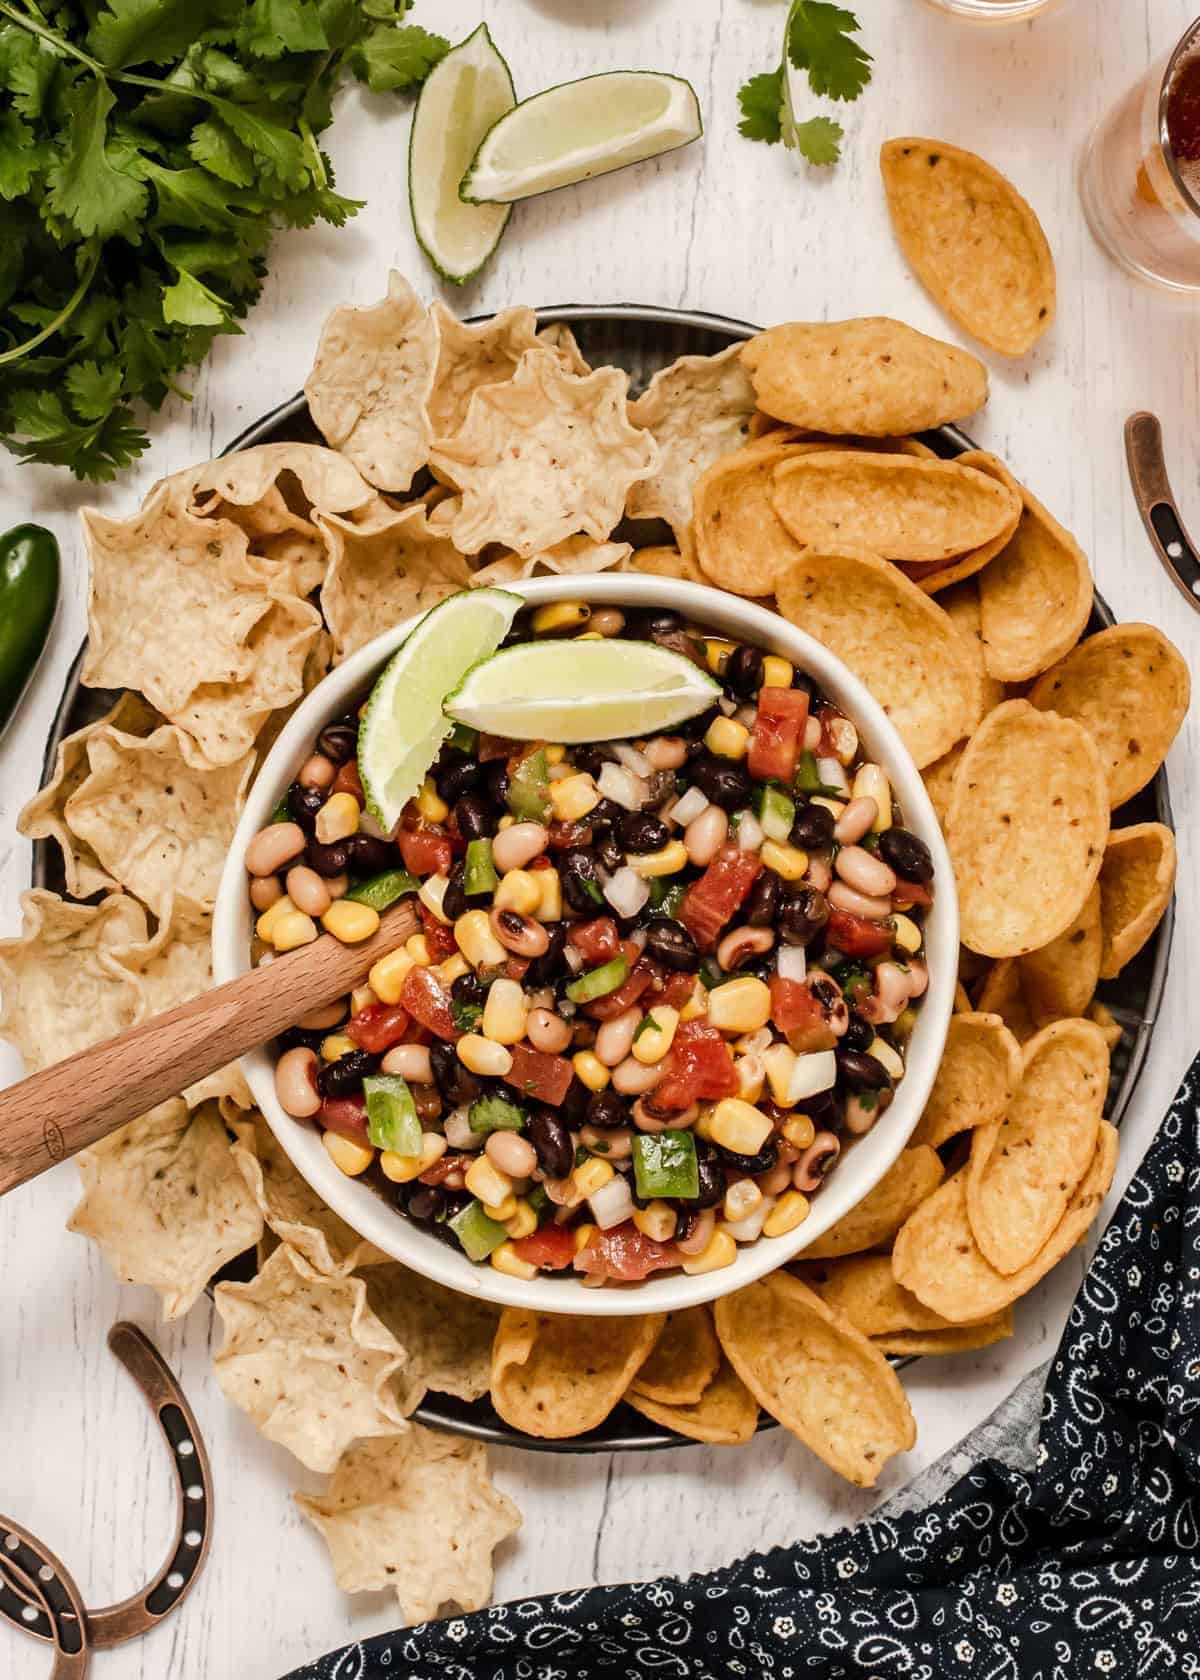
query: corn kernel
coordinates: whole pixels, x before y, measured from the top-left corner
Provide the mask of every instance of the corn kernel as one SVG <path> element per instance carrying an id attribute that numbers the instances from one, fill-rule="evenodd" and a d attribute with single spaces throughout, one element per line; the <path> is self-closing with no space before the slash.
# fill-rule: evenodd
<path id="1" fill-rule="evenodd" d="M 538 1268 L 530 1262 L 524 1260 L 515 1253 L 511 1241 L 505 1241 L 492 1251 L 489 1257 L 491 1266 L 499 1272 L 527 1281 L 531 1280 L 538 1275 Z"/>
<path id="2" fill-rule="evenodd" d="M 380 1000 L 369 984 L 364 984 L 354 989 L 351 994 L 351 1013 L 356 1014 L 377 1004 Z"/>
<path id="3" fill-rule="evenodd" d="M 505 872 L 493 894 L 493 907 L 499 909 L 511 909 L 522 915 L 530 915 L 539 907 L 541 895 L 534 873 L 521 869 L 515 869 Z"/>
<path id="4" fill-rule="evenodd" d="M 794 666 L 783 657 L 767 655 L 763 661 L 762 687 L 790 688 L 794 677 Z"/>
<path id="5" fill-rule="evenodd" d="M 594 1223 L 587 1222 L 573 1227 L 575 1253 L 579 1252 L 586 1246 L 596 1232 L 597 1228 Z"/>
<path id="6" fill-rule="evenodd" d="M 770 1026 L 758 1029 L 754 1032 L 743 1034 L 736 1039 L 733 1046 L 736 1052 L 741 1055 L 762 1054 L 777 1042 Z"/>
<path id="7" fill-rule="evenodd" d="M 907 915 L 897 913 L 892 918 L 893 942 L 902 950 L 909 954 L 915 954 L 921 949 L 922 937 L 919 927 Z"/>
<path id="8" fill-rule="evenodd" d="M 761 1098 L 765 1077 L 765 1069 L 762 1056 L 756 1052 L 739 1057 L 735 1062 L 735 1070 L 738 1080 L 738 1095 L 744 1101 L 753 1105 Z"/>
<path id="9" fill-rule="evenodd" d="M 415 965 L 411 956 L 405 949 L 398 949 L 379 959 L 369 972 L 368 981 L 380 1002 L 391 1005 L 399 1002 L 407 974 Z"/>
<path id="10" fill-rule="evenodd" d="M 787 1106 L 789 1088 L 796 1060 L 795 1052 L 785 1043 L 780 1042 L 773 1045 L 762 1055 L 772 1097 L 776 1104 Z"/>
<path id="11" fill-rule="evenodd" d="M 721 716 L 714 719 L 704 737 L 705 744 L 714 755 L 737 760 L 743 759 L 747 755 L 749 740 L 749 731 L 734 719 Z"/>
<path id="12" fill-rule="evenodd" d="M 708 1011 L 708 991 L 697 977 L 691 995 L 680 1011 L 680 1022 L 686 1022 L 707 1017 Z"/>
<path id="13" fill-rule="evenodd" d="M 734 1181 L 727 1189 L 723 1205 L 724 1218 L 732 1224 L 737 1224 L 755 1211 L 763 1201 L 763 1193 L 752 1178 L 742 1178 Z"/>
<path id="14" fill-rule="evenodd" d="M 551 744 L 544 748 L 547 766 L 554 767 L 563 763 L 566 756 L 566 747 L 561 744 Z"/>
<path id="15" fill-rule="evenodd" d="M 909 1005 L 902 1012 L 893 1025 L 893 1032 L 897 1037 L 905 1039 L 909 1037 L 914 1030 L 919 1017 L 916 1010 Z"/>
<path id="16" fill-rule="evenodd" d="M 369 905 L 343 900 L 333 902 L 321 918 L 322 926 L 343 944 L 358 944 L 370 938 L 378 931 L 380 923 L 379 913 Z"/>
<path id="17" fill-rule="evenodd" d="M 507 961 L 508 953 L 492 931 L 487 913 L 480 908 L 465 912 L 454 924 L 455 937 L 463 956 L 473 968 L 489 968 L 502 965 Z"/>
<path id="18" fill-rule="evenodd" d="M 768 986 L 755 976 L 739 976 L 711 990 L 708 995 L 708 1017 L 711 1025 L 723 1032 L 740 1033 L 752 1032 L 765 1025 L 770 1018 L 771 998 Z"/>
<path id="19" fill-rule="evenodd" d="M 787 844 L 767 839 L 763 844 L 760 855 L 763 864 L 789 882 L 801 881 L 808 868 L 809 858 L 804 851 Z"/>
<path id="20" fill-rule="evenodd" d="M 528 1008 L 524 993 L 516 981 L 503 977 L 495 980 L 489 988 L 480 1025 L 483 1036 L 496 1044 L 509 1045 L 517 1043 L 525 1036 Z"/>
<path id="21" fill-rule="evenodd" d="M 772 1120 L 758 1108 L 737 1098 L 726 1098 L 717 1104 L 712 1116 L 711 1127 L 712 1140 L 721 1147 L 741 1155 L 756 1155 L 763 1148 L 773 1129 Z"/>
<path id="22" fill-rule="evenodd" d="M 700 1275 L 725 1267 L 733 1263 L 737 1256 L 737 1247 L 732 1237 L 725 1231 L 715 1230 L 709 1242 L 700 1255 L 687 1257 L 681 1266 L 684 1273 L 691 1276 Z"/>
<path id="23" fill-rule="evenodd" d="M 480 1154 L 474 1158 L 465 1175 L 465 1183 L 467 1190 L 485 1204 L 497 1205 L 502 1204 L 513 1195 L 513 1181 L 508 1175 L 497 1168 L 486 1154 Z"/>
<path id="24" fill-rule="evenodd" d="M 334 1132 L 326 1131 L 323 1135 L 322 1142 L 327 1154 L 341 1173 L 348 1177 L 358 1177 L 369 1168 L 375 1157 L 374 1148 Z"/>
<path id="25" fill-rule="evenodd" d="M 592 776 L 588 773 L 580 772 L 550 783 L 550 798 L 555 817 L 562 822 L 578 821 L 594 809 L 600 802 L 600 795 Z"/>
<path id="26" fill-rule="evenodd" d="M 449 884 L 448 877 L 442 874 L 435 874 L 428 877 L 421 883 L 417 895 L 420 903 L 425 906 L 438 921 L 445 925 L 449 925 L 451 919 L 444 913 L 443 903 Z"/>
<path id="27" fill-rule="evenodd" d="M 869 797 L 875 799 L 878 814 L 872 828 L 874 832 L 880 832 L 892 826 L 892 798 L 889 780 L 882 767 L 874 763 L 866 763 L 859 767 L 852 785 L 852 798 Z"/>
<path id="28" fill-rule="evenodd" d="M 534 635 L 546 635 L 577 630 L 585 626 L 591 615 L 591 608 L 583 601 L 564 601 L 545 605 L 537 609 L 532 616 L 531 627 Z"/>
<path id="29" fill-rule="evenodd" d="M 809 1211 L 809 1200 L 800 1192 L 791 1189 L 780 1196 L 764 1222 L 762 1234 L 768 1237 L 778 1237 L 793 1231 L 807 1218 Z"/>
<path id="30" fill-rule="evenodd" d="M 500 819 L 497 826 L 497 831 L 501 832 L 515 825 L 516 819 L 512 814 L 506 812 Z"/>
<path id="31" fill-rule="evenodd" d="M 321 1048 L 322 1059 L 328 1062 L 333 1062 L 338 1060 L 343 1056 L 353 1052 L 360 1048 L 353 1039 L 343 1033 L 336 1033 L 328 1036 L 323 1040 Z"/>
<path id="32" fill-rule="evenodd" d="M 679 872 L 687 866 L 689 860 L 686 847 L 682 840 L 674 839 L 659 851 L 645 854 L 627 854 L 626 862 L 641 878 L 655 878 Z"/>
<path id="33" fill-rule="evenodd" d="M 467 1033 L 457 1041 L 456 1049 L 459 1060 L 472 1072 L 484 1077 L 502 1077 L 511 1071 L 513 1059 L 511 1051 L 505 1046 L 488 1039 L 479 1034 Z"/>
<path id="34" fill-rule="evenodd" d="M 666 1243 L 673 1239 L 678 1222 L 676 1210 L 667 1203 L 660 1201 L 652 1201 L 644 1208 L 635 1208 L 632 1217 L 635 1227 L 651 1241 Z"/>
<path id="35" fill-rule="evenodd" d="M 515 1216 L 517 1209 L 517 1198 L 511 1194 L 499 1203 L 482 1203 L 485 1214 L 496 1223 L 505 1224 Z"/>
<path id="36" fill-rule="evenodd" d="M 815 1135 L 815 1124 L 810 1116 L 802 1113 L 790 1116 L 781 1126 L 781 1134 L 788 1143 L 801 1150 L 807 1149 L 813 1142 Z"/>
<path id="37" fill-rule="evenodd" d="M 273 944 L 273 933 L 278 922 L 295 911 L 295 906 L 286 893 L 257 918 L 255 927 L 256 937 L 268 944 Z"/>
<path id="38" fill-rule="evenodd" d="M 692 1128 L 695 1135 L 706 1141 L 712 1141 L 712 1124 L 715 1111 L 715 1105 L 705 1105 L 701 1109 L 700 1115 Z"/>
<path id="39" fill-rule="evenodd" d="M 705 641 L 705 657 L 709 670 L 716 676 L 722 675 L 735 648 L 735 644 L 728 640 L 717 638 L 710 638 Z"/>
<path id="40" fill-rule="evenodd" d="M 606 1088 L 611 1078 L 611 1071 L 591 1050 L 583 1050 L 573 1056 L 572 1061 L 575 1072 L 585 1086 L 595 1094 Z"/>
<path id="41" fill-rule="evenodd" d="M 576 1168 L 571 1175 L 571 1183 L 580 1196 L 586 1199 L 596 1193 L 614 1178 L 614 1169 L 608 1161 L 593 1156 Z"/>
<path id="42" fill-rule="evenodd" d="M 518 1241 L 534 1233 L 538 1227 L 538 1218 L 530 1202 L 524 1197 L 516 1200 L 515 1212 L 504 1222 L 509 1239 Z"/>
<path id="43" fill-rule="evenodd" d="M 431 965 L 431 955 L 425 934 L 421 933 L 412 935 L 406 942 L 405 949 L 415 966 L 426 967 Z"/>
<path id="44" fill-rule="evenodd" d="M 318 811 L 315 820 L 315 837 L 319 843 L 328 844 L 350 837 L 358 831 L 361 813 L 357 800 L 348 791 L 332 795 Z"/>
<path id="45" fill-rule="evenodd" d="M 421 1153 L 417 1156 L 406 1156 L 390 1151 L 384 1151 L 380 1156 L 380 1167 L 384 1174 L 391 1182 L 400 1183 L 412 1182 L 428 1169 L 447 1152 L 446 1140 L 440 1134 L 428 1132 L 423 1134 Z"/>
<path id="46" fill-rule="evenodd" d="M 842 814 L 846 808 L 847 802 L 830 796 L 820 795 L 811 797 L 810 804 L 819 805 L 829 811 L 836 821 Z"/>
<path id="47" fill-rule="evenodd" d="M 868 1047 L 867 1053 L 879 1061 L 893 1079 L 900 1079 L 904 1073 L 904 1061 L 894 1047 L 877 1035 L 873 1039 Z"/>
<path id="48" fill-rule="evenodd" d="M 563 899 L 560 874 L 556 868 L 546 868 L 531 872 L 539 891 L 539 903 L 533 914 L 539 922 L 561 921 L 563 913 Z"/>
<path id="49" fill-rule="evenodd" d="M 318 930 L 313 918 L 300 911 L 294 911 L 277 920 L 274 925 L 272 942 L 277 952 L 282 953 L 295 949 L 313 942 L 318 938 Z"/>
<path id="50" fill-rule="evenodd" d="M 435 972 L 445 988 L 449 989 L 457 979 L 471 972 L 470 966 L 460 952 L 456 952 L 436 967 Z"/>
<path id="51" fill-rule="evenodd" d="M 644 1065 L 654 1065 L 663 1059 L 671 1048 L 679 1021 L 679 1011 L 668 1005 L 655 1005 L 649 1012 L 639 1029 L 632 1045 L 632 1054 L 635 1060 Z"/>
<path id="52" fill-rule="evenodd" d="M 584 631 L 572 639 L 580 640 L 599 641 L 605 639 L 603 635 L 597 631 Z"/>
<path id="53" fill-rule="evenodd" d="M 416 797 L 417 808 L 421 816 L 428 822 L 437 824 L 444 823 L 450 815 L 449 807 L 438 793 L 432 778 L 426 777 Z"/>

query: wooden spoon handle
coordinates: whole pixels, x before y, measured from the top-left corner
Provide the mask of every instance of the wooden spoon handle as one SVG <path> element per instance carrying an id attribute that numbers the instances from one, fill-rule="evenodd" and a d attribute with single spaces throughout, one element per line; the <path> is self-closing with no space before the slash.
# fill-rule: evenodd
<path id="1" fill-rule="evenodd" d="M 329 935 L 136 1026 L 116 1038 L 88 1048 L 0 1092 L 0 1195 L 26 1182 L 285 1030 L 306 1014 L 330 1004 L 363 982 L 376 960 L 405 942 L 421 925 L 410 899 L 386 913 L 375 936 L 359 945 L 343 945 Z"/>

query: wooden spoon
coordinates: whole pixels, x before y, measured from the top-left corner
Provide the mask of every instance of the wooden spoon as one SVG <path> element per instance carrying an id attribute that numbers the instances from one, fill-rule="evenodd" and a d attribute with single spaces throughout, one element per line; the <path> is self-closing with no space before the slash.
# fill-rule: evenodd
<path id="1" fill-rule="evenodd" d="M 364 982 L 372 965 L 420 929 L 419 918 L 410 898 L 385 913 L 374 937 L 357 945 L 344 945 L 329 935 L 136 1026 L 113 1039 L 92 1046 L 0 1092 L 0 1196 L 34 1178 L 295 1024 L 301 1017 L 330 1004 Z"/>

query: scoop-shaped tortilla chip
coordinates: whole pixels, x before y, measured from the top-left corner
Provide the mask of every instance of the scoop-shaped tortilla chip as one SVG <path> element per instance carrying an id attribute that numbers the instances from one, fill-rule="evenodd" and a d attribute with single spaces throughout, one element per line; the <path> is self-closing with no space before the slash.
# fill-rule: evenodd
<path id="1" fill-rule="evenodd" d="M 653 1349 L 666 1321 L 663 1313 L 605 1320 L 600 1326 L 591 1318 L 504 1308 L 495 1337 L 492 1356 L 491 1389 L 493 1407 L 504 1420 L 527 1435 L 548 1438 L 570 1438 L 597 1427 L 610 1414 Z"/>
<path id="2" fill-rule="evenodd" d="M 345 1276 L 361 1267 L 384 1262 L 387 1257 L 349 1227 L 324 1202 L 298 1172 L 259 1112 L 255 1111 L 241 1128 L 233 1152 L 234 1159 L 268 1228 L 324 1276 Z"/>
<path id="3" fill-rule="evenodd" d="M 893 1369 L 863 1335 L 796 1278 L 779 1271 L 715 1303 L 716 1330 L 726 1357 L 762 1406 L 833 1469 L 856 1486 L 872 1487 L 889 1458 L 915 1444 L 915 1423 L 907 1400 Z"/>
<path id="4" fill-rule="evenodd" d="M 890 438 L 927 430 L 974 413 L 987 402 L 988 371 L 976 357 L 883 316 L 828 323 L 794 323 L 775 327 L 748 341 L 741 354 L 752 378 L 760 409 L 780 419 L 817 432 Z"/>
<path id="5" fill-rule="evenodd" d="M 193 511 L 206 512 L 214 498 L 254 536 L 271 536 L 309 524 L 312 513 L 347 513 L 373 500 L 371 488 L 346 454 L 311 443 L 289 441 L 260 445 L 228 454 L 173 476 L 165 482 L 186 491 Z"/>
<path id="6" fill-rule="evenodd" d="M 676 1406 L 693 1404 L 699 1400 L 713 1378 L 720 1360 L 720 1352 L 708 1307 L 699 1306 L 669 1313 L 663 1330 L 653 1350 L 634 1378 L 629 1392 L 664 1405 Z"/>
<path id="7" fill-rule="evenodd" d="M 931 1093 L 911 1141 L 912 1146 L 924 1144 L 936 1149 L 961 1132 L 993 1124 L 1004 1115 L 1020 1081 L 1022 1068 L 1020 1045 L 999 1015 L 981 1011 L 956 1013 L 951 1019 L 941 1060 Z"/>
<path id="8" fill-rule="evenodd" d="M 633 550 L 625 561 L 621 562 L 617 569 L 623 571 L 641 572 L 705 584 L 711 582 L 691 554 L 666 546 L 656 545 Z"/>
<path id="9" fill-rule="evenodd" d="M 805 1262 L 798 1267 L 796 1275 L 833 1310 L 845 1318 L 864 1335 L 871 1337 L 912 1330 L 940 1330 L 949 1327 L 949 1321 L 929 1309 L 895 1280 L 890 1254 L 859 1254 L 836 1260 Z"/>
<path id="10" fill-rule="evenodd" d="M 1108 1089 L 1109 1055 L 1100 1029 L 1088 1020 L 1059 1020 L 1038 1033 L 1024 1048 L 1021 1082 L 1002 1121 L 974 1130 L 967 1179 L 967 1211 L 975 1241 L 990 1264 L 1007 1276 L 1030 1264 L 1056 1228 L 1095 1153 L 1101 1116 Z"/>
<path id="11" fill-rule="evenodd" d="M 1120 1023 L 1106 1006 L 1097 1000 L 1093 1000 L 1088 1009 L 1086 1017 L 1098 1026 L 1111 1055 L 1122 1041 L 1123 1029 Z"/>
<path id="12" fill-rule="evenodd" d="M 974 726 L 1007 697 L 1005 687 L 987 674 L 980 628 L 980 605 L 976 579 L 968 578 L 937 593 L 937 603 L 964 637 L 972 653 L 977 675 L 977 684 Z M 933 593 L 926 587 L 925 593 Z"/>
<path id="13" fill-rule="evenodd" d="M 322 609 L 334 640 L 334 657 L 338 662 L 382 632 L 437 603 L 472 580 L 470 566 L 446 536 L 434 532 L 423 504 L 417 503 L 397 510 L 381 500 L 366 519 L 352 521 L 333 516 L 318 521 L 328 537 L 331 562 L 321 594 Z"/>
<path id="14" fill-rule="evenodd" d="M 655 473 L 632 486 L 625 509 L 629 517 L 641 519 L 662 518 L 670 524 L 680 542 L 692 522 L 693 494 L 701 475 L 711 463 L 737 449 L 746 438 L 755 403 L 753 387 L 741 357 L 742 345 L 736 343 L 714 356 L 685 356 L 655 374 L 644 393 L 628 409 L 631 422 L 650 431 L 659 445 L 660 459 Z"/>
<path id="15" fill-rule="evenodd" d="M 966 739 L 958 742 L 940 757 L 923 769 L 922 778 L 939 823 L 944 831 L 952 796 L 955 776 L 966 748 Z"/>
<path id="16" fill-rule="evenodd" d="M 921 1145 L 905 1149 L 885 1175 L 860 1202 L 804 1250 L 804 1260 L 830 1259 L 871 1249 L 890 1240 L 919 1204 L 941 1185 L 944 1174 L 942 1164 L 933 1148 Z"/>
<path id="17" fill-rule="evenodd" d="M 403 1615 L 413 1624 L 432 1620 L 443 1606 L 452 1602 L 468 1613 L 482 1609 L 491 1599 L 494 1549 L 522 1526 L 520 1514 L 511 1501 L 491 1484 L 484 1444 L 414 1426 L 402 1433 L 356 1443 L 341 1458 L 324 1495 L 296 1494 L 296 1504 L 320 1531 L 328 1545 L 338 1585 L 347 1593 L 394 1589 Z"/>
<path id="18" fill-rule="evenodd" d="M 492 1345 L 501 1312 L 489 1302 L 458 1294 L 397 1264 L 372 1265 L 364 1275 L 369 1305 L 405 1350 L 408 1360 L 401 1381 L 402 1403 L 406 1414 L 422 1401 L 428 1388 L 472 1402 L 489 1389 Z"/>
<path id="19" fill-rule="evenodd" d="M 660 454 L 651 434 L 631 425 L 627 416 L 627 374 L 608 366 L 583 378 L 566 372 L 554 351 L 540 348 L 526 352 L 511 380 L 477 390 L 471 398 L 467 419 L 453 439 L 444 441 L 433 453 L 430 465 L 463 494 L 450 534 L 461 554 L 474 554 L 494 542 L 527 557 L 581 532 L 599 541 L 606 541 L 622 516 L 629 487 L 656 471 Z"/>
<path id="20" fill-rule="evenodd" d="M 894 723 L 919 768 L 934 763 L 973 728 L 978 704 L 978 672 L 968 642 L 940 607 L 891 565 L 865 550 L 807 551 L 777 575 L 776 594 L 780 613 L 833 650 L 866 684 Z"/>
<path id="21" fill-rule="evenodd" d="M 1022 991 L 1036 1022 L 1043 1027 L 1055 1020 L 1082 1017 L 1093 996 L 1100 973 L 1101 945 L 1100 886 L 1095 885 L 1079 914 L 1066 930 L 1050 943 L 1020 959 Z"/>
<path id="22" fill-rule="evenodd" d="M 910 1357 L 939 1356 L 974 1351 L 990 1346 L 1013 1335 L 1013 1317 L 1011 1307 L 975 1325 L 959 1326 L 938 1330 L 900 1331 L 871 1338 L 873 1345 L 883 1354 L 894 1357 Z"/>
<path id="23" fill-rule="evenodd" d="M 1039 1029 L 1024 994 L 1020 960 L 1007 958 L 993 963 L 978 992 L 978 1008 L 981 1013 L 991 1013 L 1000 1017 L 1009 1031 L 1019 1044 L 1023 1044 L 1033 1037 Z"/>
<path id="24" fill-rule="evenodd" d="M 957 1324 L 975 1323 L 1000 1312 L 1031 1290 L 1082 1238 L 1093 1221 L 1112 1182 L 1117 1157 L 1118 1133 L 1108 1122 L 1102 1122 L 1094 1158 L 1075 1191 L 1060 1222 L 1034 1259 L 1019 1271 L 1006 1276 L 990 1264 L 974 1239 L 967 1213 L 967 1167 L 959 1171 L 914 1212 L 897 1237 L 892 1258 L 897 1281 L 935 1311 Z"/>
<path id="25" fill-rule="evenodd" d="M 773 508 L 775 468 L 784 462 L 824 447 L 820 445 L 776 443 L 769 437 L 716 460 L 701 476 L 695 487 L 695 515 L 692 535 L 702 580 L 751 598 L 770 594 L 780 569 L 801 556 L 802 546 L 792 538 Z"/>
<path id="26" fill-rule="evenodd" d="M 434 300 L 429 311 L 438 329 L 438 353 L 428 411 L 435 443 L 454 436 L 466 419 L 472 394 L 480 388 L 510 380 L 525 352 L 539 345 L 536 314 L 524 306 L 511 307 L 477 324 L 462 323 L 440 300 Z"/>
<path id="27" fill-rule="evenodd" d="M 1013 536 L 979 576 L 981 631 L 988 674 L 1001 682 L 1028 681 L 1069 652 L 1085 629 L 1092 610 L 1094 589 L 1088 558 L 1073 537 L 1024 486 L 1019 486 L 1023 508 Z"/>
<path id="28" fill-rule="evenodd" d="M 1160 823 L 1146 823 L 1110 832 L 1099 879 L 1102 949 L 1099 961 L 1099 976 L 1112 979 L 1140 952 L 1160 922 L 1173 894 L 1176 871 L 1176 844 L 1173 832 Z"/>
<path id="29" fill-rule="evenodd" d="M 1190 699 L 1190 676 L 1187 664 L 1173 643 L 1156 627 L 1146 624 L 1120 624 L 1087 638 L 1038 679 L 1028 697 L 1034 706 L 1078 721 L 1095 738 L 1107 774 L 1110 805 L 1115 809 L 1143 788 L 1160 768 L 1184 720 Z"/>
<path id="30" fill-rule="evenodd" d="M 713 1445 L 741 1445 L 754 1437 L 759 1415 L 759 1403 L 726 1359 L 722 1357 L 716 1372 L 697 1401 L 685 1404 L 669 1404 L 649 1398 L 635 1387 L 624 1396 L 628 1405 L 652 1421 L 690 1439 Z"/>
<path id="31" fill-rule="evenodd" d="M 1048 944 L 1077 919 L 1100 870 L 1108 828 L 1108 799 L 1103 766 L 1095 741 L 1082 725 L 1015 699 L 995 708 L 971 738 L 955 778 L 945 831 L 958 889 L 962 943 L 977 953 L 996 957 L 1019 956 Z"/>
<path id="32" fill-rule="evenodd" d="M 182 1098 L 172 1098 L 82 1153 L 78 1158 L 84 1193 L 70 1220 L 69 1229 L 96 1241 L 120 1281 L 147 1285 L 160 1295 L 166 1321 L 184 1316 L 219 1269 L 259 1241 L 263 1220 L 233 1158 L 230 1138 L 216 1103 L 208 1102 L 190 1113 Z"/>
<path id="33" fill-rule="evenodd" d="M 1011 358 L 1025 355 L 1055 320 L 1056 280 L 1053 258 L 1040 222 L 1027 202 L 1001 173 L 975 154 L 936 140 L 900 137 L 886 142 L 881 149 L 881 171 L 894 231 L 911 268 L 941 308 L 977 340 Z"/>
<path id="34" fill-rule="evenodd" d="M 540 329 L 537 335 L 539 344 L 554 351 L 568 371 L 577 375 L 585 376 L 594 370 L 584 355 L 570 326 L 564 322 L 554 322 Z"/>
<path id="35" fill-rule="evenodd" d="M 776 467 L 773 507 L 796 542 L 807 545 L 861 547 L 896 561 L 941 562 L 981 548 L 1013 529 L 1021 502 L 1011 489 L 976 468 L 951 461 L 851 450 L 807 452 Z"/>
<path id="36" fill-rule="evenodd" d="M 503 587 L 515 581 L 535 575 L 569 575 L 600 572 L 610 569 L 622 569 L 633 553 L 632 545 L 620 542 L 599 543 L 588 537 L 574 536 L 533 556 L 502 555 L 472 574 L 469 580 L 471 587 Z"/>
<path id="37" fill-rule="evenodd" d="M 429 408 L 438 356 L 438 327 L 405 279 L 393 270 L 386 300 L 366 308 L 343 306 L 334 310 L 323 328 L 315 361 L 304 387 L 312 419 L 329 444 L 348 458 L 370 483 L 382 489 L 403 493 L 429 457 L 432 433 Z"/>
<path id="38" fill-rule="evenodd" d="M 981 471 L 1010 488 L 1016 498 L 1005 526 L 986 543 L 956 558 L 943 563 L 899 562 L 903 570 L 927 593 L 939 595 L 946 606 L 945 593 L 983 570 L 1005 547 L 1015 533 L 1021 516 L 1020 486 L 997 457 L 984 450 L 972 450 L 954 457 L 957 464 Z M 976 609 L 971 632 L 978 635 L 978 613 Z"/>

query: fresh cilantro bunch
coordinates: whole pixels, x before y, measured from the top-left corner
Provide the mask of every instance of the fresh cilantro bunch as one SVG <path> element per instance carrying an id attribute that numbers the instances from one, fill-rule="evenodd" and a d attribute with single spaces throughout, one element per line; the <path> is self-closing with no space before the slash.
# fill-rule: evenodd
<path id="1" fill-rule="evenodd" d="M 848 103 L 857 99 L 871 79 L 871 56 L 852 37 L 860 28 L 856 15 L 825 0 L 791 0 L 784 32 L 783 49 L 779 66 L 748 81 L 738 93 L 743 116 L 738 130 L 747 138 L 772 144 L 781 141 L 814 165 L 832 165 L 839 159 L 844 131 L 838 122 L 821 114 L 799 122 L 791 98 L 789 66 L 806 73 L 812 93 Z"/>
<path id="2" fill-rule="evenodd" d="M 348 70 L 376 92 L 419 85 L 450 44 L 404 20 L 413 0 L 106 0 L 0 0 L 0 442 L 23 460 L 67 466 L 79 478 L 107 480 L 148 447 L 131 403 L 160 406 L 183 371 L 203 358 L 217 334 L 232 333 L 260 294 L 272 232 L 324 220 L 339 227 L 360 205 L 336 193 L 329 160 L 316 139 L 331 121 L 333 95 Z"/>

